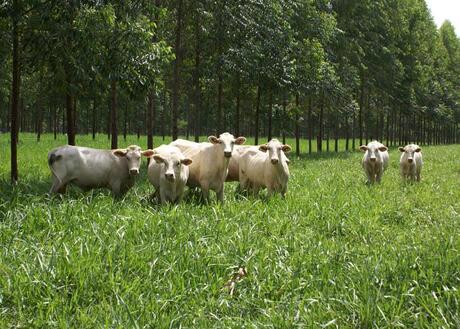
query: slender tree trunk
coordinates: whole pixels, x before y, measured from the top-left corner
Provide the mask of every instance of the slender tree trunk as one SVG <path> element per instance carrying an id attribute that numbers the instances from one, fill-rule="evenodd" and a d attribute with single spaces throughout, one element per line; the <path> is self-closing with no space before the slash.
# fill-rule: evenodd
<path id="1" fill-rule="evenodd" d="M 286 143 L 286 123 L 284 119 L 283 117 L 281 120 L 282 138 L 282 142 L 284 146 Z M 283 115 L 281 116 L 286 117 L 287 117 L 286 109 L 287 105 L 286 93 L 284 91 L 283 96 Z"/>
<path id="2" fill-rule="evenodd" d="M 57 138 L 57 107 L 53 106 L 53 128 L 54 140 L 58 139 Z"/>
<path id="3" fill-rule="evenodd" d="M 259 122 L 260 104 L 260 100 L 261 94 L 260 85 L 258 85 L 257 90 L 256 103 L 255 122 L 254 132 L 255 140 L 255 145 L 258 145 L 259 131 Z"/>
<path id="4" fill-rule="evenodd" d="M 272 138 L 272 127 L 273 103 L 273 93 L 272 89 L 270 89 L 269 94 L 269 100 L 268 119 L 268 140 L 269 142 Z"/>
<path id="5" fill-rule="evenodd" d="M 317 152 L 322 152 L 322 142 L 324 131 L 323 123 L 324 107 L 324 96 L 323 92 L 321 92 L 320 101 L 320 106 L 319 125 L 319 131 L 317 137 Z"/>
<path id="6" fill-rule="evenodd" d="M 156 103 L 155 105 L 156 100 L 155 95 L 155 86 L 152 86 L 152 89 L 148 96 L 148 101 L 147 122 L 147 148 L 149 149 L 153 149 L 154 145 L 153 141 L 153 137 L 154 115 L 155 109 Z"/>
<path id="7" fill-rule="evenodd" d="M 299 157 L 300 155 L 300 134 L 299 119 L 300 121 L 299 113 L 300 101 L 300 97 L 298 93 L 296 93 L 296 105 L 295 124 L 295 130 L 296 150 L 296 156 Z"/>
<path id="8" fill-rule="evenodd" d="M 339 133 L 339 121 L 337 115 L 334 120 L 334 128 L 335 126 L 334 132 L 335 140 L 334 147 L 334 151 L 337 152 L 338 152 Z"/>
<path id="9" fill-rule="evenodd" d="M 67 132 L 68 144 L 71 145 L 75 145 L 75 138 L 74 121 L 73 116 L 74 118 L 73 103 L 72 96 L 70 90 L 70 80 L 68 80 L 67 82 L 68 88 L 67 86 L 66 99 L 66 108 Z"/>
<path id="10" fill-rule="evenodd" d="M 183 0 L 178 0 L 176 19 L 175 46 L 174 45 L 175 53 L 176 57 L 174 61 L 173 79 L 172 112 L 172 125 L 171 129 L 172 139 L 175 140 L 178 138 L 178 110 L 179 102 L 180 82 L 180 78 L 179 74 L 182 57 L 181 43 L 182 23 Z"/>
<path id="11" fill-rule="evenodd" d="M 96 113 L 97 109 L 96 104 L 96 100 L 94 97 L 93 102 L 92 120 L 92 139 L 95 140 L 96 136 Z"/>
<path id="12" fill-rule="evenodd" d="M 118 147 L 118 140 L 117 119 L 117 82 L 114 78 L 111 82 L 111 149 L 117 149 Z"/>
<path id="13" fill-rule="evenodd" d="M 387 112 L 386 121 L 385 126 L 386 124 L 386 130 L 385 134 L 386 140 L 386 145 L 389 146 L 390 146 L 390 115 L 390 111 L 388 108 Z"/>
<path id="14" fill-rule="evenodd" d="M 360 96 L 359 107 L 358 119 L 359 131 L 359 141 L 360 145 L 363 145 L 363 121 L 364 93 L 364 79 L 362 76 L 361 78 Z"/>
<path id="15" fill-rule="evenodd" d="M 13 0 L 13 17 L 12 28 L 13 48 L 12 83 L 12 95 L 11 118 L 11 180 L 13 184 L 16 184 L 18 180 L 17 151 L 18 131 L 18 106 L 20 90 L 20 72 L 19 49 L 19 34 L 18 27 L 19 15 L 18 0 Z"/>
<path id="16" fill-rule="evenodd" d="M 217 122 L 216 129 L 217 127 L 216 134 L 218 135 L 223 132 L 223 111 L 222 107 L 223 91 L 223 83 L 222 70 L 223 69 L 219 68 L 218 73 L 218 89 L 217 110 Z"/>
<path id="17" fill-rule="evenodd" d="M 345 149 L 348 153 L 349 149 L 349 121 L 348 112 L 345 117 Z"/>
<path id="18" fill-rule="evenodd" d="M 194 108 L 195 112 L 194 119 L 194 138 L 195 142 L 199 142 L 201 123 L 200 124 L 201 100 L 201 88 L 200 84 L 201 68 L 201 51 L 200 28 L 200 15 L 197 11 L 197 17 L 195 20 L 195 66 L 193 74 L 195 96 L 194 103 Z"/>
<path id="19" fill-rule="evenodd" d="M 312 148 L 313 130 L 312 109 L 312 96 L 309 96 L 308 105 L 308 124 L 309 128 L 308 135 L 308 144 L 309 146 L 308 151 L 310 155 L 312 152 Z"/>
<path id="20" fill-rule="evenodd" d="M 235 121 L 235 134 L 236 136 L 240 136 L 240 78 L 239 74 L 237 74 L 236 89 L 236 102 Z"/>
<path id="21" fill-rule="evenodd" d="M 42 132 L 43 120 L 43 111 L 41 103 L 39 99 L 37 106 L 37 119 L 36 117 L 37 123 L 36 121 L 37 127 L 37 142 L 40 142 Z"/>
<path id="22" fill-rule="evenodd" d="M 128 119 L 127 121 L 128 113 L 127 104 L 123 104 L 125 102 L 122 102 L 123 109 L 123 138 L 124 142 L 126 142 L 127 136 L 127 128 Z M 148 126 L 148 123 L 147 124 Z"/>

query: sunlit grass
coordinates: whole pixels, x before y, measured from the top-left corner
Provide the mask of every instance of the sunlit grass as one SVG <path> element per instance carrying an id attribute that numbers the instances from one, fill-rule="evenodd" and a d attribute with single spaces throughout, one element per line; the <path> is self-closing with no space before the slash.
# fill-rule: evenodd
<path id="1" fill-rule="evenodd" d="M 85 193 L 72 187 L 63 198 L 49 198 L 50 176 L 46 161 L 47 150 L 66 142 L 62 135 L 57 142 L 46 134 L 38 144 L 32 135 L 23 135 L 19 147 L 20 184 L 14 189 L 9 184 L 9 156 L 8 137 L 0 134 L 0 323 L 0 327 L 189 327 L 316 327 L 325 326 L 345 328 L 419 327 L 423 328 L 460 327 L 459 303 L 460 299 L 460 146 L 423 147 L 425 164 L 421 184 L 403 184 L 399 178 L 397 149 L 390 152 L 390 165 L 381 185 L 367 187 L 360 165 L 361 152 L 302 156 L 300 160 L 291 155 L 291 178 L 286 199 L 246 198 L 235 195 L 235 184 L 226 184 L 226 204 L 205 206 L 192 200 L 177 206 L 159 207 L 150 203 L 148 196 L 152 190 L 145 178 L 145 162 L 137 185 L 120 201 L 114 200 L 108 191 L 100 190 Z M 230 296 L 224 286 L 241 265 L 249 272 L 236 286 L 234 295 Z M 95 142 L 88 136 L 77 136 L 78 144 L 104 148 L 110 146 L 106 136 L 99 135 Z M 132 144 L 146 145 L 144 137 L 138 142 L 136 136 L 129 136 L 127 141 L 120 140 L 120 146 Z M 161 138 L 155 138 L 155 145 L 161 144 Z"/>

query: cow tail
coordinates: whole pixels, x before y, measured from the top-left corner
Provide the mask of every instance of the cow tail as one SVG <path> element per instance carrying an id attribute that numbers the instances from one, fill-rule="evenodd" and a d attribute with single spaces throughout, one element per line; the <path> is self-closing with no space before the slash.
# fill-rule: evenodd
<path id="1" fill-rule="evenodd" d="M 60 182 L 62 182 L 61 178 L 58 176 L 54 169 L 54 163 L 58 161 L 62 158 L 62 155 L 58 155 L 54 153 L 50 152 L 48 155 L 48 164 L 50 169 L 52 173 L 59 181 Z"/>

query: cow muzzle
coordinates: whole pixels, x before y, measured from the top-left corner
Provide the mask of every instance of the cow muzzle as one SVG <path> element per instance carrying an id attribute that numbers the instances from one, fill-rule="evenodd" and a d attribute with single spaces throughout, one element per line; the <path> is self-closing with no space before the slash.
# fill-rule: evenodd
<path id="1" fill-rule="evenodd" d="M 174 174 L 170 173 L 165 173 L 165 176 L 167 180 L 173 182 L 175 179 Z"/>
<path id="2" fill-rule="evenodd" d="M 371 157 L 370 160 L 372 162 L 376 162 L 376 157 Z"/>
<path id="3" fill-rule="evenodd" d="M 136 176 L 139 174 L 139 169 L 130 169 L 129 172 L 131 175 Z"/>
<path id="4" fill-rule="evenodd" d="M 225 157 L 230 158 L 232 156 L 232 152 L 225 151 L 224 154 Z"/>
<path id="5" fill-rule="evenodd" d="M 408 158 L 408 162 L 411 163 L 413 162 L 413 158 Z"/>
<path id="6" fill-rule="evenodd" d="M 271 161 L 272 164 L 274 165 L 278 163 L 280 161 L 278 159 L 274 158 L 272 158 Z"/>

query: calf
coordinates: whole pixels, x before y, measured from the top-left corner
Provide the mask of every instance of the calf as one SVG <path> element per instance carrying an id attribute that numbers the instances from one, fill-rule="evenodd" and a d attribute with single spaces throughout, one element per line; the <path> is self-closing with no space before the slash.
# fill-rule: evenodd
<path id="1" fill-rule="evenodd" d="M 209 189 L 214 190 L 219 201 L 224 202 L 224 183 L 227 176 L 229 161 L 232 156 L 234 145 L 241 145 L 245 143 L 246 137 L 241 137 L 235 138 L 231 133 L 225 132 L 218 137 L 212 136 L 208 137 L 209 143 L 196 143 L 180 139 L 173 142 L 169 145 L 178 147 L 185 156 L 193 161 L 189 168 L 190 172 L 187 185 L 191 187 L 201 187 L 203 197 L 205 202 L 209 202 Z"/>
<path id="2" fill-rule="evenodd" d="M 388 167 L 389 157 L 388 150 L 386 146 L 377 141 L 371 141 L 367 146 L 363 144 L 360 148 L 361 151 L 365 152 L 364 156 L 362 160 L 362 165 L 364 170 L 367 177 L 367 183 L 372 184 L 376 182 L 380 183 L 384 170 Z"/>
<path id="3" fill-rule="evenodd" d="M 414 144 L 410 144 L 403 147 L 399 147 L 400 152 L 402 152 L 400 159 L 400 171 L 402 179 L 408 179 L 413 181 L 415 180 L 420 181 L 420 176 L 423 163 L 421 149 L 418 145 Z"/>
<path id="4" fill-rule="evenodd" d="M 53 181 L 50 193 L 64 193 L 68 184 L 72 183 L 85 190 L 104 187 L 110 189 L 115 196 L 120 196 L 127 192 L 134 184 L 134 177 L 138 175 L 141 162 L 141 156 L 150 156 L 154 154 L 152 150 L 141 151 L 141 147 L 134 145 L 130 145 L 127 149 L 105 150 L 74 146 L 67 145 L 51 150 L 48 155 L 48 164 L 52 173 Z"/>
<path id="5" fill-rule="evenodd" d="M 242 189 L 251 190 L 254 194 L 258 194 L 259 190 L 266 187 L 268 192 L 268 197 L 272 196 L 275 192 L 279 192 L 284 197 L 287 190 L 287 185 L 290 175 L 288 165 L 289 161 L 285 154 L 291 151 L 291 146 L 282 144 L 276 139 L 272 139 L 269 143 L 256 147 L 249 148 L 242 154 L 239 166 L 239 181 Z"/>
<path id="6" fill-rule="evenodd" d="M 182 198 L 184 190 L 189 174 L 189 170 L 188 166 L 192 163 L 192 160 L 184 157 L 179 148 L 173 146 L 163 145 L 154 150 L 153 161 L 150 162 L 148 169 L 148 179 L 156 189 L 155 194 L 158 196 L 160 203 L 171 202 L 179 202 Z"/>

